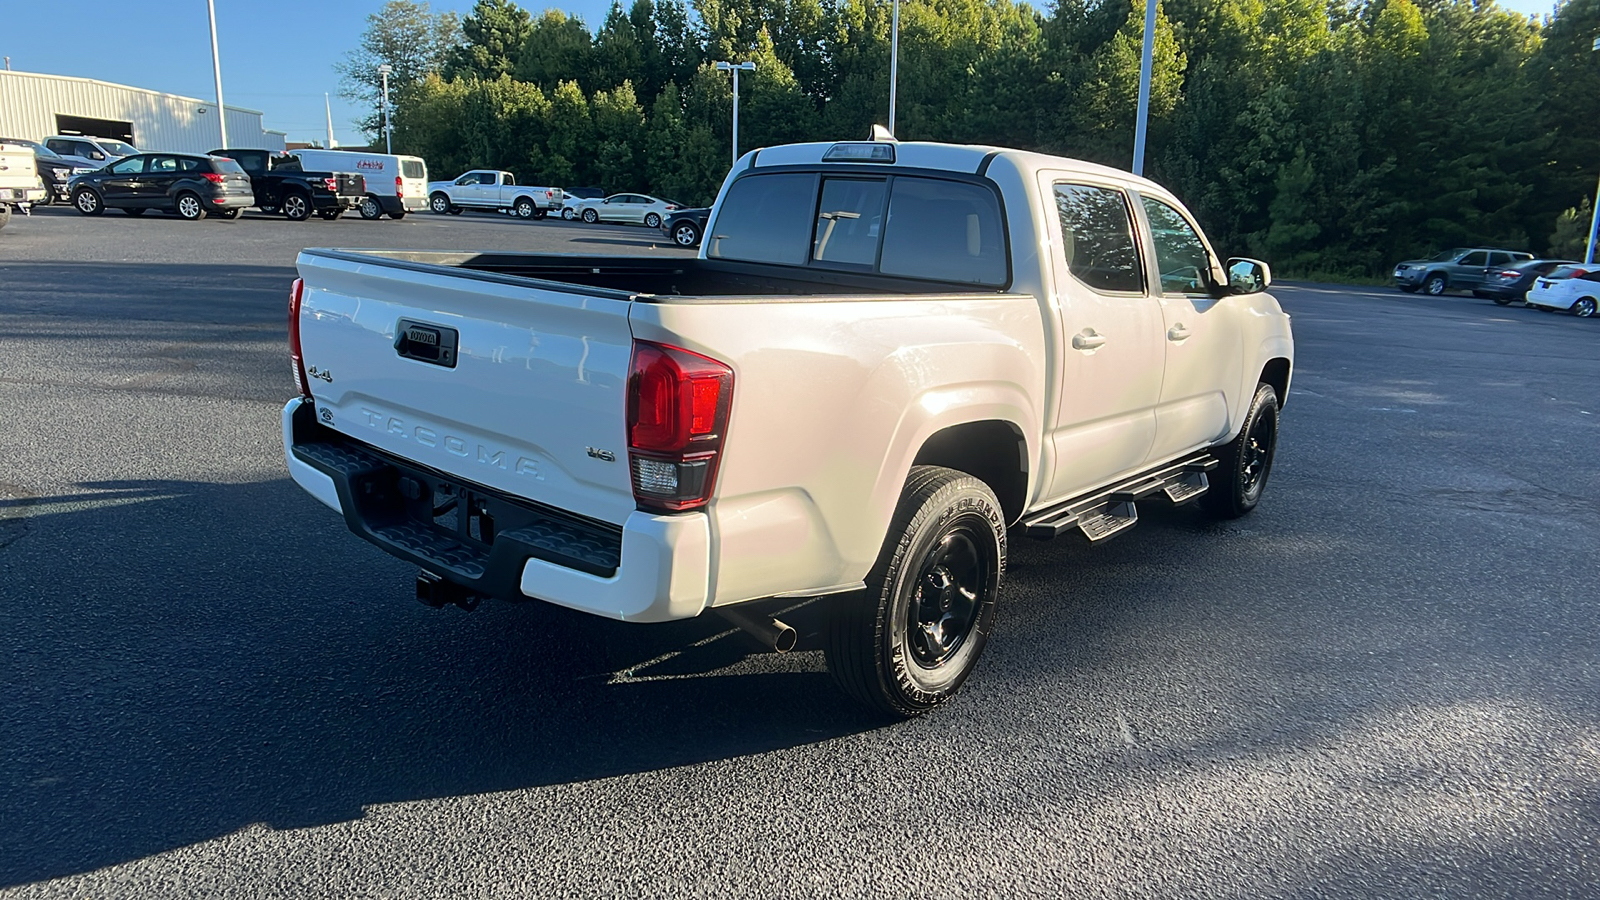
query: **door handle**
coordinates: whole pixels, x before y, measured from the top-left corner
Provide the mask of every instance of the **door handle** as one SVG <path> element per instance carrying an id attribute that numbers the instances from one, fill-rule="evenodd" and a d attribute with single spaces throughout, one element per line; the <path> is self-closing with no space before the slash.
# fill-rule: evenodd
<path id="1" fill-rule="evenodd" d="M 1106 344 L 1106 337 L 1097 333 L 1092 329 L 1086 329 L 1072 337 L 1072 345 L 1074 349 L 1083 350 L 1092 350 Z"/>
<path id="2" fill-rule="evenodd" d="M 1177 342 L 1181 342 L 1191 336 L 1191 332 L 1181 323 L 1170 328 L 1167 334 L 1169 340 Z"/>

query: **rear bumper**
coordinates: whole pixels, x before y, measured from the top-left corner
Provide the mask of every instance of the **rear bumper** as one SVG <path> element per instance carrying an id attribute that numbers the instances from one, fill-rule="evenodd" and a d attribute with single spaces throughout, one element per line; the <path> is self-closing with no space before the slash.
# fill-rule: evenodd
<path id="1" fill-rule="evenodd" d="M 710 529 L 705 514 L 661 516 L 634 511 L 621 527 L 586 520 L 398 459 L 317 423 L 314 404 L 297 398 L 286 405 L 282 419 L 286 459 L 293 479 L 321 502 L 343 515 L 352 532 L 392 554 L 469 590 L 510 600 L 539 599 L 614 619 L 645 622 L 690 618 L 705 610 L 709 591 Z M 460 523 L 454 533 L 439 527 L 429 514 L 439 488 L 456 491 L 460 508 L 481 509 L 491 525 Z M 478 540 L 490 529 L 489 541 Z"/>

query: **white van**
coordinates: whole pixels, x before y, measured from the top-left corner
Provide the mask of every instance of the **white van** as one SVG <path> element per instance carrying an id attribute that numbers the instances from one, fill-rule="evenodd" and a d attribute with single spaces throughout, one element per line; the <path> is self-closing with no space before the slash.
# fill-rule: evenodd
<path id="1" fill-rule="evenodd" d="M 367 197 L 358 209 L 364 219 L 376 219 L 387 213 L 393 219 L 401 219 L 407 212 L 425 210 L 428 205 L 428 174 L 425 161 L 418 157 L 342 150 L 302 149 L 291 151 L 306 171 L 354 172 L 365 176 Z"/>

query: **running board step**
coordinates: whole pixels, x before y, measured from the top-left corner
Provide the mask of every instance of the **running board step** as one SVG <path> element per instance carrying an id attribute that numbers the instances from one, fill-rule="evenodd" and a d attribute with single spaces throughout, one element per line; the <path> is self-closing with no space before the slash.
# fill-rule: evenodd
<path id="1" fill-rule="evenodd" d="M 1173 462 L 1082 497 L 1054 505 L 1024 518 L 1022 524 L 1028 536 L 1038 539 L 1049 539 L 1076 530 L 1092 542 L 1100 542 L 1121 533 L 1137 523 L 1138 516 L 1136 502 L 1160 492 L 1174 505 L 1190 502 L 1205 493 L 1209 486 L 1206 473 L 1218 467 L 1218 461 L 1206 453 Z"/>

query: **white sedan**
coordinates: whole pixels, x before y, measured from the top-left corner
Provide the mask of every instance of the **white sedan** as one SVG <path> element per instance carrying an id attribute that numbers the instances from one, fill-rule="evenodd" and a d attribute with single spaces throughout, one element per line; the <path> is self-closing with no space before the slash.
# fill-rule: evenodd
<path id="1" fill-rule="evenodd" d="M 1547 310 L 1567 310 L 1580 317 L 1594 316 L 1600 301 L 1600 267 L 1578 266 L 1564 266 L 1543 277 L 1537 279 L 1527 294 L 1526 305 Z"/>
<path id="2" fill-rule="evenodd" d="M 680 208 L 680 204 L 646 195 L 629 193 L 619 193 L 604 198 L 584 199 L 569 198 L 563 206 L 562 217 L 567 220 L 580 219 L 586 223 L 613 222 L 645 225 L 655 229 L 672 212 Z"/>

